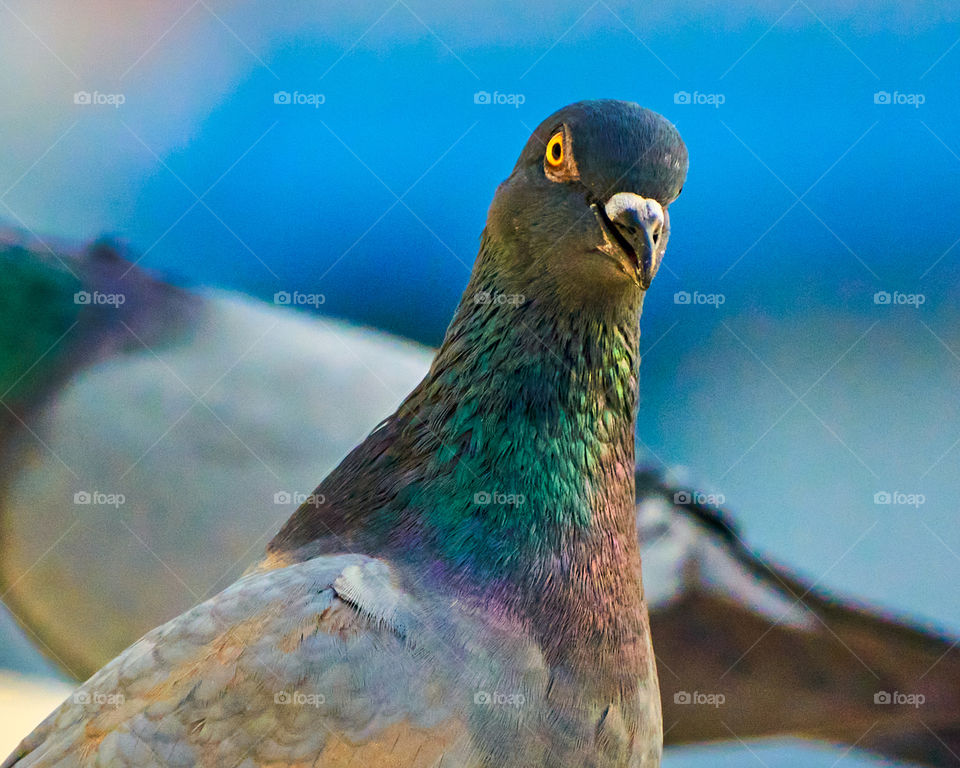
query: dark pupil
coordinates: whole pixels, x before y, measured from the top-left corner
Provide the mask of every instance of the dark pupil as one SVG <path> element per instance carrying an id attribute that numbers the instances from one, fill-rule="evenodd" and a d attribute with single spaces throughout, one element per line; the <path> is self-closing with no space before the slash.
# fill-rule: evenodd
<path id="1" fill-rule="evenodd" d="M 555 142 L 553 146 L 551 151 L 554 159 L 557 160 L 561 157 L 561 147 L 559 142 Z"/>

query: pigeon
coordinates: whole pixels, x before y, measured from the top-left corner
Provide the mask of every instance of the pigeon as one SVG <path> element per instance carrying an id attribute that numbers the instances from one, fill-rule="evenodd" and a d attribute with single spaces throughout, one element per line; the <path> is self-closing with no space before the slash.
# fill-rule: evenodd
<path id="1" fill-rule="evenodd" d="M 382 334 L 218 291 L 185 291 L 159 284 L 124 258 L 123 247 L 102 241 L 78 254 L 60 249 L 56 254 L 9 236 L 1 274 L 20 276 L 3 293 L 17 313 L 0 324 L 0 347 L 15 348 L 14 316 L 39 328 L 48 309 L 116 284 L 136 298 L 120 306 L 83 304 L 76 327 L 24 379 L 46 363 L 45 378 L 67 361 L 80 365 L 44 405 L 21 399 L 18 449 L 5 455 L 0 539 L 4 600 L 47 654 L 76 681 L 87 677 L 147 631 L 183 611 L 254 560 L 260 538 L 276 530 L 316 473 L 325 473 L 414 387 L 428 370 L 432 351 Z M 954 638 L 864 609 L 841 597 L 810 589 L 803 579 L 749 551 L 729 511 L 695 502 L 704 495 L 649 466 L 637 473 L 637 519 L 645 586 L 657 654 L 667 745 L 731 739 L 731 733 L 767 738 L 787 735 L 826 740 L 929 766 L 954 766 L 960 728 L 957 722 L 960 658 Z M 874 705 L 872 691 L 914 690 L 926 696 L 922 727 L 910 708 Z M 70 504 L 78 487 L 124 492 L 128 500 L 118 509 Z M 151 452 L 146 452 L 171 423 L 228 370 L 210 405 L 230 430 L 197 406 Z M 684 701 L 696 691 L 720 692 L 732 704 L 748 695 L 763 706 L 696 706 Z M 77 319 L 55 315 L 54 333 L 36 349 L 35 359 Z M 220 501 L 231 488 L 250 503 L 224 508 Z M 12 382 L 32 363 L 7 364 Z M 137 325 L 130 314 L 142 303 L 149 308 Z M 120 321 L 153 343 L 151 353 Z M 40 558 L 71 525 L 71 531 L 46 558 Z M 172 414 L 143 405 L 170 403 Z M 83 477 L 80 486 L 61 459 Z M 140 459 L 122 483 L 116 477 Z"/>
<path id="2" fill-rule="evenodd" d="M 224 591 L 150 632 L 93 676 L 27 738 L 3 765 L 36 766 L 84 762 L 117 765 L 270 765 L 659 766 L 663 746 L 659 690 L 642 587 L 634 502 L 634 432 L 638 404 L 639 314 L 668 242 L 670 205 L 679 194 L 687 169 L 687 150 L 671 122 L 633 103 L 604 100 L 575 103 L 549 116 L 531 135 L 512 172 L 496 191 L 469 283 L 430 370 L 405 401 L 334 469 L 275 535 L 260 563 Z"/>

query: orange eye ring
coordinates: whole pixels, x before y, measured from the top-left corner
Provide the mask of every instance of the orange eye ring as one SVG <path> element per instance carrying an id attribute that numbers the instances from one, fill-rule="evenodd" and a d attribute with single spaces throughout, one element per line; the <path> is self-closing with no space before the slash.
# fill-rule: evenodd
<path id="1" fill-rule="evenodd" d="M 545 156 L 547 163 L 554 167 L 560 166 L 563 162 L 564 158 L 563 132 L 561 131 L 553 135 L 547 144 Z"/>

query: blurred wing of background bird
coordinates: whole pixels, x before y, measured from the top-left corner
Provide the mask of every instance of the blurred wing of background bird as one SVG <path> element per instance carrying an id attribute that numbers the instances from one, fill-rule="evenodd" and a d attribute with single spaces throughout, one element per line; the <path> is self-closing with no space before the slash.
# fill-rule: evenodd
<path id="1" fill-rule="evenodd" d="M 81 680 L 125 648 L 130 641 L 233 582 L 298 505 L 298 492 L 309 492 L 410 390 L 429 365 L 430 350 L 331 320 L 319 320 L 230 294 L 185 292 L 133 270 L 113 246 L 99 245 L 76 257 L 10 247 L 0 256 L 3 294 L 15 300 L 0 306 L 0 367 L 16 386 L 2 398 L 0 444 L 5 470 L 0 481 L 3 556 L 0 560 L 3 599 L 22 624 L 35 630 L 45 648 L 65 671 Z M 124 297 L 123 304 L 74 304 L 76 292 Z M 24 349 L 18 326 L 44 328 Z"/>
<path id="2" fill-rule="evenodd" d="M 690 501 L 695 494 L 665 480 L 660 472 L 639 470 L 637 474 L 638 524 L 642 548 L 644 587 L 648 599 L 663 702 L 665 743 L 685 743 L 778 735 L 811 738 L 872 751 L 891 758 L 933 766 L 957 766 L 960 752 L 960 642 L 817 589 L 814 583 L 752 553 L 724 511 Z M 922 706 L 883 702 L 897 693 L 923 697 Z"/>
<path id="3" fill-rule="evenodd" d="M 268 539 L 329 470 L 419 381 L 429 365 L 431 350 L 379 333 L 234 295 L 178 289 L 141 271 L 113 244 L 99 243 L 79 253 L 51 251 L 7 237 L 0 249 L 0 455 L 0 593 L 18 621 L 65 673 L 83 680 L 141 635 L 225 587 L 261 554 Z M 766 736 L 800 736 L 851 745 L 929 765 L 954 765 L 960 748 L 960 660 L 951 640 L 828 596 L 748 551 L 733 525 L 718 510 L 676 500 L 676 487 L 654 471 L 638 472 L 638 520 L 663 699 L 666 744 Z M 874 695 L 898 690 L 926 696 L 924 708 L 876 705 Z M 721 707 L 684 703 L 694 693 L 724 695 Z"/>

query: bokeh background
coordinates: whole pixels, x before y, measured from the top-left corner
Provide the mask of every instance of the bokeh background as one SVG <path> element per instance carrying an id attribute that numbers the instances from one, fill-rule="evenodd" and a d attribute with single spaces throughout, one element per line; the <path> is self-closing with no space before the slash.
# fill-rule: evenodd
<path id="1" fill-rule="evenodd" d="M 231 288 L 270 300 L 278 290 L 324 294 L 321 311 L 436 345 L 468 276 L 489 201 L 535 125 L 559 106 L 582 98 L 613 97 L 637 101 L 671 118 L 687 142 L 691 159 L 688 182 L 672 213 L 671 249 L 644 306 L 640 450 L 651 462 L 684 468 L 697 486 L 723 494 L 754 547 L 826 588 L 955 635 L 960 634 L 960 528 L 955 524 L 960 490 L 960 217 L 960 7 L 947 2 L 834 2 L 628 3 L 615 0 L 452 4 L 427 0 L 293 4 L 175 0 L 165 3 L 0 0 L 0 136 L 0 222 L 43 239 L 80 242 L 105 233 L 124 238 L 148 267 L 179 283 Z M 669 752 L 666 766 L 866 766 L 870 760 L 823 746 L 735 743 Z M 9 639 L 2 659 L 14 669 L 34 664 L 29 649 Z M 876 503 L 895 493 L 913 494 L 918 503 Z"/>

